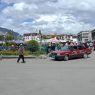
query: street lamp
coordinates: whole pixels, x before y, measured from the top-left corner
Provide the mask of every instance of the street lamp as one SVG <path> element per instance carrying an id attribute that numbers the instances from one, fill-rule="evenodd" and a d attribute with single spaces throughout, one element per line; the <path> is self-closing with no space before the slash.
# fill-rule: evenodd
<path id="1" fill-rule="evenodd" d="M 40 40 L 40 46 L 42 43 L 42 35 L 41 30 L 39 30 L 39 34 Z"/>

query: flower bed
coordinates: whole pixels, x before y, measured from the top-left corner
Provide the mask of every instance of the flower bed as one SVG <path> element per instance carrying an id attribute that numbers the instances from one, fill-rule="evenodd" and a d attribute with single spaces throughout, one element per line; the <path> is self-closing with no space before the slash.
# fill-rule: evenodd
<path id="1" fill-rule="evenodd" d="M 0 51 L 0 54 L 3 55 L 18 55 L 18 51 L 16 50 L 17 51 L 9 50 L 2 50 L 4 51 Z M 24 51 L 25 56 L 26 55 L 30 55 L 32 53 L 29 51 Z"/>

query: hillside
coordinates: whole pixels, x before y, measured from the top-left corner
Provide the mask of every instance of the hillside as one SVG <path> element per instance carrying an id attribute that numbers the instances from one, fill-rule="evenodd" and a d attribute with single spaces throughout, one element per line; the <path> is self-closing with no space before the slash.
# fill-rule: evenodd
<path id="1" fill-rule="evenodd" d="M 0 32 L 3 33 L 9 32 L 13 32 L 14 37 L 16 37 L 20 35 L 19 33 L 15 32 L 12 30 L 5 28 L 0 27 Z"/>

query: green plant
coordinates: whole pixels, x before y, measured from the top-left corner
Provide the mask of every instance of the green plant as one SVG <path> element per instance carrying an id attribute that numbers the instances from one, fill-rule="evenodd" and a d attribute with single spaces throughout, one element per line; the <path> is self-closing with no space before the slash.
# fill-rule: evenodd
<path id="1" fill-rule="evenodd" d="M 0 54 L 5 55 L 18 55 L 18 50 L 13 51 L 11 50 L 2 50 L 4 51 L 0 51 Z M 30 55 L 32 53 L 29 51 L 25 50 L 24 53 L 24 55 Z"/>
<path id="2" fill-rule="evenodd" d="M 14 39 L 14 37 L 13 32 L 8 32 L 5 38 L 6 41 L 10 41 Z"/>
<path id="3" fill-rule="evenodd" d="M 39 43 L 37 41 L 33 40 L 27 42 L 27 46 L 28 50 L 30 50 L 32 52 L 37 52 L 39 49 Z"/>

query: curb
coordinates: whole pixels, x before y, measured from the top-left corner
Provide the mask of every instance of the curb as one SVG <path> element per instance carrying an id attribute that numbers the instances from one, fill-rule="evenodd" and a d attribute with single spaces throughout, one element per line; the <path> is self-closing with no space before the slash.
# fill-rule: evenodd
<path id="1" fill-rule="evenodd" d="M 18 58 L 18 56 L 4 56 L 0 57 L 0 59 L 7 59 Z M 36 56 L 24 56 L 24 58 L 36 58 Z"/>
<path id="2" fill-rule="evenodd" d="M 37 58 L 42 59 L 46 59 L 48 57 L 45 55 L 41 55 L 39 56 L 24 56 L 25 59 L 32 59 L 35 58 L 33 59 Z M 18 58 L 18 56 L 0 56 L 0 59 L 9 59 Z"/>

